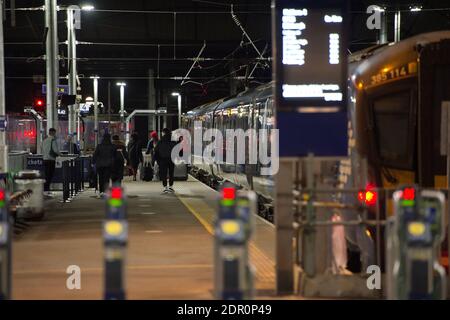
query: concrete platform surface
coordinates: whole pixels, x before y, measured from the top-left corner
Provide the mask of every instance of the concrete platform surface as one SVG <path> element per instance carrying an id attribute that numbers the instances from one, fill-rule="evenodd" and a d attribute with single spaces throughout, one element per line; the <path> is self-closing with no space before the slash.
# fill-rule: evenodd
<path id="1" fill-rule="evenodd" d="M 176 182 L 176 195 L 163 195 L 160 183 L 126 182 L 125 186 L 128 197 L 128 206 L 130 233 L 127 253 L 126 286 L 128 299 L 213 299 L 213 238 L 210 230 L 217 193 L 193 179 L 186 182 Z M 35 299 L 39 300 L 56 299 L 70 300 L 75 299 L 103 299 L 103 258 L 102 223 L 105 212 L 105 201 L 96 199 L 93 191 L 88 190 L 77 197 L 73 202 L 66 204 L 53 202 L 44 220 L 32 223 L 28 229 L 13 238 L 13 299 Z M 258 296 L 263 299 L 273 297 L 274 280 L 273 269 L 273 227 L 259 220 L 257 235 L 251 245 L 251 257 L 258 270 L 257 279 Z M 81 268 L 81 290 L 69 290 L 65 284 L 70 275 L 66 273 L 67 268 L 74 265 Z"/>

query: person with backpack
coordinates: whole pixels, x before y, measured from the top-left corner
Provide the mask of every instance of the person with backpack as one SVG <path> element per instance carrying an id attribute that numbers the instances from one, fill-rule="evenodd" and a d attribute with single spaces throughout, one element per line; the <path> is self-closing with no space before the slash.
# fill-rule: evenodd
<path id="1" fill-rule="evenodd" d="M 124 175 L 124 170 L 129 162 L 129 158 L 128 153 L 126 149 L 125 143 L 121 141 L 119 135 L 114 135 L 112 138 L 112 142 L 115 147 L 115 153 L 114 160 L 111 173 L 111 178 L 113 185 L 121 185 Z"/>
<path id="2" fill-rule="evenodd" d="M 56 159 L 59 155 L 59 150 L 56 137 L 56 130 L 53 128 L 51 128 L 47 137 L 42 143 L 42 147 L 44 168 L 45 176 L 44 193 L 49 196 L 51 195 L 50 190 L 50 186 L 53 179 L 54 174 L 56 166 Z"/>
<path id="3" fill-rule="evenodd" d="M 175 165 L 171 157 L 172 151 L 179 142 L 172 141 L 172 132 L 167 128 L 163 128 L 163 135 L 161 139 L 158 143 L 155 149 L 155 157 L 157 162 L 159 166 L 160 178 L 163 184 L 164 189 L 163 193 L 174 193 L 173 184 L 174 186 L 174 175 Z M 169 179 L 169 185 L 168 187 L 167 179 Z"/>
<path id="4" fill-rule="evenodd" d="M 111 136 L 109 133 L 105 133 L 102 141 L 97 147 L 94 153 L 93 159 L 93 163 L 96 167 L 98 175 L 99 181 L 99 190 L 100 194 L 99 197 L 101 198 L 105 196 L 105 192 L 109 185 L 110 180 L 116 152 L 116 147 L 112 144 L 111 140 Z"/>
<path id="5" fill-rule="evenodd" d="M 138 134 L 134 132 L 131 136 L 131 139 L 127 147 L 130 162 L 129 163 L 132 168 L 133 172 L 133 181 L 136 181 L 137 171 L 139 167 L 140 164 L 144 162 L 141 145 Z"/>

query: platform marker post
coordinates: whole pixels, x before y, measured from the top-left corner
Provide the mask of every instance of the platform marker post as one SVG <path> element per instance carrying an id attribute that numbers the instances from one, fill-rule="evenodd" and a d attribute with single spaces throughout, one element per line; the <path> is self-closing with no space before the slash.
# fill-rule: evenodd
<path id="1" fill-rule="evenodd" d="M 252 270 L 249 266 L 248 260 L 248 241 L 252 232 L 251 205 L 248 198 L 243 197 L 237 198 L 237 193 L 235 187 L 229 184 L 225 184 L 221 192 L 221 196 L 218 215 L 215 224 L 215 298 L 221 300 L 239 300 L 252 298 L 253 294 L 253 289 Z"/>
<path id="2" fill-rule="evenodd" d="M 445 197 L 442 192 L 427 190 L 420 190 L 415 186 L 407 186 L 395 192 L 393 196 L 394 204 L 394 222 L 388 239 L 392 246 L 386 254 L 392 257 L 391 252 L 397 253 L 390 265 L 393 269 L 386 273 L 391 276 L 387 280 L 393 286 L 388 292 L 387 298 L 393 300 L 414 300 L 421 299 L 426 300 L 445 299 L 447 290 L 445 269 L 440 264 L 440 249 L 445 237 Z"/>
<path id="3" fill-rule="evenodd" d="M 105 300 L 126 300 L 125 279 L 125 266 L 126 250 L 128 239 L 128 228 L 126 204 L 126 199 L 124 194 L 124 190 L 120 187 L 112 187 L 109 192 L 106 207 L 106 218 L 103 224 L 104 254 L 104 275 L 105 287 L 104 296 Z"/>
<path id="4" fill-rule="evenodd" d="M 255 267 L 250 263 L 249 254 L 249 245 L 255 230 L 255 219 L 257 212 L 257 196 L 255 192 L 251 191 L 238 191 L 237 196 L 237 214 L 238 218 L 243 222 L 246 239 L 244 246 L 244 263 L 246 267 L 245 279 L 244 284 L 245 284 L 244 291 L 244 299 L 254 299 L 255 295 L 255 289 L 254 282 L 256 271 Z"/>
<path id="5" fill-rule="evenodd" d="M 12 268 L 11 244 L 12 234 L 12 227 L 11 218 L 9 214 L 8 198 L 5 190 L 0 188 L 0 300 L 6 300 L 11 299 L 11 282 L 12 276 L 11 272 Z"/>

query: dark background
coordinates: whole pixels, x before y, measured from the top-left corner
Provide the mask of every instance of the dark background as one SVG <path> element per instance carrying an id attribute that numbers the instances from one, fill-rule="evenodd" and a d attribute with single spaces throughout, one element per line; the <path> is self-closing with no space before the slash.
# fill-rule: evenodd
<path id="1" fill-rule="evenodd" d="M 58 0 L 58 6 L 92 4 L 97 11 L 82 12 L 81 29 L 77 31 L 77 40 L 97 44 L 78 46 L 78 67 L 81 80 L 83 98 L 93 95 L 91 75 L 101 76 L 99 95 L 101 101 L 108 105 L 108 82 L 111 82 L 110 100 L 112 112 L 117 112 L 119 103 L 119 90 L 115 83 L 119 80 L 127 81 L 126 106 L 128 110 L 148 107 L 148 77 L 150 68 L 154 70 L 158 106 L 168 106 L 170 111 L 176 111 L 177 100 L 169 95 L 173 91 L 180 91 L 183 95 L 183 112 L 199 105 L 261 83 L 271 81 L 271 68 L 258 67 L 252 80 L 242 80 L 253 68 L 257 54 L 233 20 L 230 13 L 230 4 L 234 3 L 240 21 L 261 52 L 267 47 L 264 57 L 271 57 L 271 20 L 269 0 L 218 0 L 204 1 L 182 0 L 76 0 L 66 1 Z M 10 11 L 6 13 L 5 30 L 6 98 L 8 112 L 22 112 L 25 105 L 31 105 L 40 93 L 41 81 L 45 79 L 45 68 L 43 39 L 45 23 L 43 11 L 16 11 L 16 27 L 11 27 Z M 402 16 L 402 38 L 434 30 L 450 29 L 450 9 L 418 13 L 404 12 Z M 375 44 L 378 37 L 377 31 L 371 31 L 366 28 L 366 8 L 371 4 L 382 5 L 383 1 L 359 1 L 353 0 L 351 17 L 352 35 L 349 50 L 353 52 Z M 398 8 L 407 10 L 411 4 L 422 4 L 424 9 L 450 7 L 443 1 L 386 1 L 389 9 L 389 40 L 393 41 L 393 11 Z M 213 60 L 200 62 L 192 71 L 191 76 L 202 85 L 191 83 L 180 87 L 181 81 L 172 78 L 185 76 L 205 41 L 207 46 L 202 56 Z M 67 57 L 65 17 L 65 11 L 60 11 L 58 16 L 60 55 Z M 16 7 L 38 7 L 44 4 L 44 0 L 16 0 Z M 60 75 L 65 78 L 67 72 L 67 60 L 61 60 Z M 133 10 L 142 12 L 119 12 L 122 10 Z M 61 83 L 66 84 L 68 80 L 62 79 Z M 6 0 L 7 9 L 11 3 Z M 165 11 L 160 14 L 153 11 Z"/>

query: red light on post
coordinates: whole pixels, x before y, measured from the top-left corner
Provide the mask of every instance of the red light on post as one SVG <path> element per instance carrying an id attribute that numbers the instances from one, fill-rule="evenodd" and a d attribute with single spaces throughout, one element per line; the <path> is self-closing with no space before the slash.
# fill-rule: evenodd
<path id="1" fill-rule="evenodd" d="M 366 189 L 367 190 L 358 192 L 358 200 L 363 204 L 367 206 L 372 206 L 376 205 L 377 201 L 377 193 L 374 189 L 376 188 L 371 184 L 370 184 L 368 185 L 367 185 Z"/>
<path id="2" fill-rule="evenodd" d="M 222 195 L 224 200 L 235 200 L 235 196 L 236 192 L 234 188 L 223 188 Z"/>
<path id="3" fill-rule="evenodd" d="M 375 205 L 377 200 L 377 196 L 376 192 L 372 191 L 367 191 L 365 197 L 365 201 L 366 205 L 371 206 Z"/>
<path id="4" fill-rule="evenodd" d="M 5 191 L 2 189 L 0 189 L 0 201 L 4 201 L 5 199 Z"/>
<path id="5" fill-rule="evenodd" d="M 36 105 L 39 106 L 43 106 L 43 101 L 41 100 L 37 100 Z"/>
<path id="6" fill-rule="evenodd" d="M 404 200 L 415 200 L 415 189 L 413 188 L 405 188 L 403 191 L 403 192 L 402 196 Z"/>
<path id="7" fill-rule="evenodd" d="M 114 199 L 122 199 L 122 189 L 120 188 L 112 188 L 111 191 L 111 198 Z"/>

